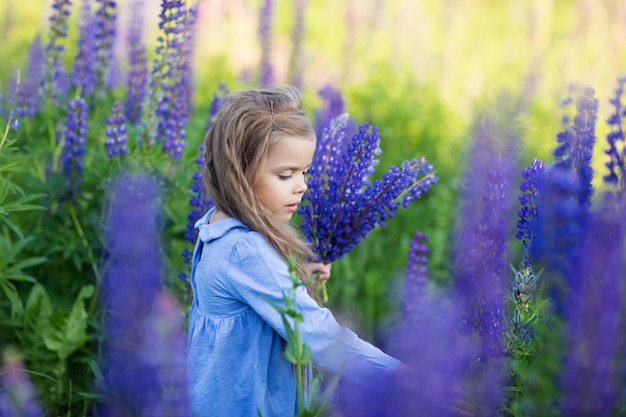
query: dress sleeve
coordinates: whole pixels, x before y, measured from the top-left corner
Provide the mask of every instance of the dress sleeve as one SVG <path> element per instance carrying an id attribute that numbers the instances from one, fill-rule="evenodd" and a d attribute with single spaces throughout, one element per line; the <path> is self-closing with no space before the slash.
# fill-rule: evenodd
<path id="1" fill-rule="evenodd" d="M 323 370 L 332 373 L 342 372 L 343 379 L 358 383 L 365 379 L 388 376 L 399 367 L 400 361 L 384 353 L 380 349 L 361 339 L 351 330 L 339 324 L 329 309 L 320 306 L 308 294 L 304 286 L 298 286 L 296 293 L 297 310 L 305 319 L 298 325 L 302 341 L 313 351 L 313 362 Z M 287 336 L 280 314 L 271 303 L 285 307 L 283 296 L 288 295 L 292 288 L 292 284 L 287 263 L 282 258 L 265 240 L 262 236 L 252 232 L 247 234 L 245 239 L 241 239 L 235 247 L 228 267 L 228 276 L 234 292 L 286 340 Z"/>

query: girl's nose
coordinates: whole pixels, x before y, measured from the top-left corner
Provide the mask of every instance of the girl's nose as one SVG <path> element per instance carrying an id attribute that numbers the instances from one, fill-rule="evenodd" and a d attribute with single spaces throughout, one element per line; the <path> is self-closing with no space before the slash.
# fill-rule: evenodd
<path id="1" fill-rule="evenodd" d="M 299 180 L 296 185 L 295 189 L 295 193 L 298 194 L 304 193 L 307 189 L 308 188 L 305 175 L 301 175 Z"/>

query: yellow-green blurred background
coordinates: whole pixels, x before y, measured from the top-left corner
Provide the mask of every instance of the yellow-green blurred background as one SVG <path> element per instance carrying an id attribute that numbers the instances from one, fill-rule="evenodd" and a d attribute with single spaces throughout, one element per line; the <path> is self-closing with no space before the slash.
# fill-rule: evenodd
<path id="1" fill-rule="evenodd" d="M 304 69 L 304 87 L 312 92 L 329 82 L 344 90 L 362 88 L 372 74 L 383 68 L 389 78 L 411 79 L 419 84 L 432 86 L 443 101 L 465 120 L 469 120 L 477 103 L 501 93 L 503 89 L 528 105 L 528 111 L 555 107 L 566 94 L 568 84 L 578 82 L 594 86 L 600 101 L 600 115 L 606 115 L 608 100 L 617 77 L 626 71 L 626 2 L 619 0 L 310 0 L 305 2 L 304 42 L 301 63 Z M 199 96 L 206 98 L 212 93 L 216 80 L 257 69 L 260 57 L 258 25 L 261 0 L 198 0 L 200 13 L 196 47 L 196 58 Z M 15 68 L 23 67 L 29 42 L 39 33 L 44 37 L 52 0 L 3 0 L 0 15 L 0 75 L 4 81 Z M 271 59 L 279 82 L 286 80 L 291 51 L 295 1 L 275 0 Z M 159 5 L 157 0 L 145 0 L 144 4 L 146 16 L 146 41 L 154 41 Z M 131 0 L 120 0 L 119 4 L 119 37 L 125 34 Z M 530 125 L 528 135 L 538 142 L 550 142 L 551 135 L 544 136 L 541 126 Z M 394 81 L 390 79 L 390 89 L 382 100 L 389 100 L 404 91 L 393 91 Z M 81 1 L 73 3 L 73 19 L 79 15 Z M 124 42 L 120 42 L 116 51 L 123 60 Z M 70 24 L 70 37 L 76 36 L 77 25 Z M 68 45 L 68 59 L 73 45 Z"/>
<path id="2" fill-rule="evenodd" d="M 470 111 L 472 100 L 503 87 L 515 90 L 532 85 L 538 95 L 554 99 L 562 96 L 567 83 L 579 81 L 593 85 L 602 97 L 607 95 L 626 62 L 626 2 L 619 0 L 309 0 L 305 2 L 305 42 L 304 46 L 305 84 L 313 88 L 329 82 L 344 85 L 362 82 L 374 66 L 384 63 L 401 73 L 410 72 L 418 81 L 435 83 L 442 95 L 464 112 Z M 258 65 L 260 53 L 257 30 L 261 0 L 199 0 L 200 17 L 196 51 L 199 76 L 211 71 L 211 62 L 217 58 L 224 59 L 235 72 Z M 23 61 L 28 43 L 37 33 L 44 33 L 52 0 L 3 0 L 0 12 L 2 65 L 3 75 L 14 65 Z M 286 77 L 294 15 L 294 1 L 274 0 L 275 19 L 272 60 L 279 79 Z M 145 0 L 147 38 L 156 31 L 159 0 Z M 130 0 L 122 0 L 118 2 L 120 10 L 120 32 L 124 31 Z M 80 10 L 80 0 L 73 3 L 75 18 Z M 69 28 L 75 34 L 75 25 Z"/>

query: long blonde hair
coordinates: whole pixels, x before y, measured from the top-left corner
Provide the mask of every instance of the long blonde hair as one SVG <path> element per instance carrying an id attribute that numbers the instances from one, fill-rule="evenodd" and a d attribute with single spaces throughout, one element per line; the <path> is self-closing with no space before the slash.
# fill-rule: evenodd
<path id="1" fill-rule="evenodd" d="M 272 146 L 278 138 L 285 136 L 315 138 L 315 130 L 302 111 L 302 96 L 295 87 L 287 86 L 272 87 L 239 91 L 233 92 L 212 120 L 204 141 L 205 166 L 203 176 L 206 191 L 214 203 L 217 209 L 239 220 L 251 229 L 264 235 L 270 244 L 286 259 L 290 256 L 295 257 L 297 271 L 301 278 L 307 278 L 305 264 L 314 258 L 312 250 L 290 223 L 278 220 L 270 211 L 254 194 L 253 187 Z M 315 295 L 311 285 L 307 285 L 310 294 Z"/>

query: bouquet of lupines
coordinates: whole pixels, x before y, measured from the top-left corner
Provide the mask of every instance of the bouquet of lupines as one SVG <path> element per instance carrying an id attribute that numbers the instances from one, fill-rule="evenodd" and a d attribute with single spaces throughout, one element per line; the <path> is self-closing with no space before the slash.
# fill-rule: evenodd
<path id="1" fill-rule="evenodd" d="M 347 140 L 345 130 L 348 120 L 348 114 L 343 114 L 333 119 L 318 140 L 316 152 L 309 170 L 308 190 L 304 202 L 298 212 L 302 217 L 301 227 L 305 238 L 310 241 L 317 257 L 316 261 L 327 263 L 340 259 L 359 243 L 372 230 L 377 226 L 384 226 L 386 220 L 394 215 L 396 210 L 401 206 L 406 207 L 430 188 L 438 180 L 433 171 L 433 166 L 423 158 L 406 160 L 398 166 L 393 166 L 379 179 L 372 181 L 371 177 L 379 161 L 376 157 L 382 153 L 379 146 L 380 136 L 377 127 L 366 123 L 361 125 L 351 138 Z M 323 299 L 327 301 L 326 289 L 322 283 Z"/>

